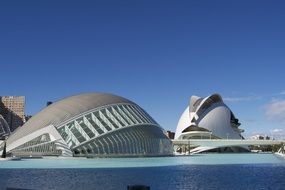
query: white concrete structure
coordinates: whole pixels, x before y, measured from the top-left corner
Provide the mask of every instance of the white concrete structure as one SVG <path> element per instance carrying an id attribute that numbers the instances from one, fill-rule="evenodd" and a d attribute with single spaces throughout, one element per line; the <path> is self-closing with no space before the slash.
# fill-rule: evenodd
<path id="1" fill-rule="evenodd" d="M 285 157 L 285 140 L 282 145 L 278 151 L 277 153 Z"/>
<path id="2" fill-rule="evenodd" d="M 178 145 L 179 146 L 188 146 L 191 148 L 195 148 L 190 150 L 190 154 L 193 154 L 222 147 L 245 146 L 254 145 L 274 145 L 285 144 L 285 140 L 259 140 L 251 139 L 247 140 L 243 139 L 193 139 L 181 140 L 177 139 L 172 141 L 174 146 Z M 279 153 L 282 149 L 282 146 L 279 151 Z M 283 146 L 283 152 L 284 150 L 284 145 Z"/>
<path id="3" fill-rule="evenodd" d="M 185 110 L 179 120 L 177 127 L 175 136 L 175 140 L 192 139 L 243 139 L 242 134 L 243 130 L 239 128 L 240 124 L 238 120 L 234 115 L 230 109 L 224 103 L 220 95 L 214 93 L 213 95 L 203 98 L 195 96 L 191 97 L 189 105 Z M 244 147 L 237 148 L 232 147 L 232 151 L 240 151 L 237 149 L 244 149 Z"/>
<path id="4" fill-rule="evenodd" d="M 10 135 L 10 129 L 6 121 L 3 117 L 4 116 L 0 115 L 0 139 L 2 140 L 6 138 L 6 136 Z"/>
<path id="5" fill-rule="evenodd" d="M 28 155 L 37 156 L 53 155 L 60 156 L 102 156 L 106 157 L 121 156 L 164 156 L 173 154 L 171 141 L 169 140 L 161 127 L 140 107 L 136 104 L 124 98 L 110 94 L 96 93 L 88 93 L 66 98 L 50 105 L 34 116 L 7 139 L 7 152 L 15 155 L 22 156 Z"/>

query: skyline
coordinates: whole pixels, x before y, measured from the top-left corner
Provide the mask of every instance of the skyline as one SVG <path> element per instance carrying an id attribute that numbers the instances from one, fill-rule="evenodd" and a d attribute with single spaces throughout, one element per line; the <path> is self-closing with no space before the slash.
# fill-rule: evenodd
<path id="1" fill-rule="evenodd" d="M 54 101 L 85 92 L 106 92 L 125 97 L 135 102 L 148 112 L 164 129 L 174 131 L 181 115 L 189 102 L 190 96 L 194 95 L 205 97 L 214 93 L 219 93 L 241 123 L 241 128 L 245 129 L 245 135 L 250 136 L 257 133 L 270 135 L 285 134 L 285 100 L 284 75 L 285 25 L 284 1 L 241 1 L 235 2 L 221 1 L 217 3 L 209 1 L 194 2 L 148 1 L 138 2 L 128 1 L 118 2 L 114 1 L 102 2 L 85 1 L 81 3 L 74 1 L 32 1 L 0 2 L 0 42 L 1 95 L 26 95 L 26 113 L 33 115 L 45 107 L 46 101 Z"/>

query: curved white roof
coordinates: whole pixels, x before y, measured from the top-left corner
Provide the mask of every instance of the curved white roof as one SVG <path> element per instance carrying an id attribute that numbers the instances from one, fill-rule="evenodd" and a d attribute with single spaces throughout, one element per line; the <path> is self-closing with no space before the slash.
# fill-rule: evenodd
<path id="1" fill-rule="evenodd" d="M 211 104 L 219 102 L 223 102 L 223 101 L 220 95 L 218 94 L 213 94 L 209 96 L 201 100 L 203 101 L 199 102 L 199 104 L 196 110 L 196 112 L 203 107 L 209 107 Z"/>
<path id="2" fill-rule="evenodd" d="M 93 109 L 103 106 L 112 104 L 125 103 L 136 104 L 122 97 L 110 94 L 102 93 L 85 93 L 87 94 L 82 94 L 69 97 L 56 102 L 46 107 L 34 116 L 26 123 L 21 127 L 20 127 L 8 138 L 7 143 L 12 142 L 17 139 L 29 134 L 37 130 L 45 127 L 51 125 L 57 126 L 66 121 L 73 118 L 80 114 Z"/>
<path id="3" fill-rule="evenodd" d="M 222 138 L 228 138 L 237 139 L 241 138 L 241 136 L 238 128 L 232 126 L 231 119 L 234 115 L 231 111 L 224 103 L 221 96 L 218 94 L 213 94 L 205 98 L 201 98 L 196 96 L 191 97 L 189 106 L 185 110 L 181 116 L 178 123 L 176 130 L 175 139 L 181 138 L 182 131 L 188 127 L 192 124 L 206 129 L 212 132 L 216 136 Z M 216 105 L 212 107 L 213 104 L 217 104 Z M 210 111 L 207 109 L 211 108 Z"/>

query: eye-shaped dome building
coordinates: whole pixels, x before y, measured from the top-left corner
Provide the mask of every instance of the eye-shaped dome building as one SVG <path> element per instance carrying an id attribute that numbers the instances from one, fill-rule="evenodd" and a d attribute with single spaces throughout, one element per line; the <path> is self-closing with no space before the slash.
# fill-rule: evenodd
<path id="1" fill-rule="evenodd" d="M 238 120 L 232 112 L 224 102 L 219 94 L 213 94 L 213 95 L 203 98 L 196 96 L 191 97 L 189 106 L 185 110 L 179 120 L 176 131 L 175 139 L 235 139 L 241 139 L 243 138 L 241 134 L 243 130 L 239 128 L 240 124 Z M 225 147 L 228 149 L 232 149 L 233 152 L 247 150 L 246 147 Z"/>
<path id="2" fill-rule="evenodd" d="M 64 156 L 102 156 L 106 157 L 121 156 L 161 156 L 172 155 L 173 152 L 172 143 L 165 134 L 163 129 L 139 106 L 133 102 L 124 98 L 115 95 L 102 93 L 87 93 L 66 98 L 50 105 L 34 116 L 26 123 L 15 131 L 7 140 L 7 152 L 16 155 L 22 155 L 43 156 L 47 155 Z"/>

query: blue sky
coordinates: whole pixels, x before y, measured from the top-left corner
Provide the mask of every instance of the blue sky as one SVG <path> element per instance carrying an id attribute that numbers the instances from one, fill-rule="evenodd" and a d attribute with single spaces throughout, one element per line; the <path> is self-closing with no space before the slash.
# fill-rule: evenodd
<path id="1" fill-rule="evenodd" d="M 26 113 L 35 114 L 45 106 L 46 101 L 54 101 L 68 96 L 85 92 L 108 92 L 123 96 L 136 102 L 148 112 L 166 129 L 175 130 L 178 120 L 188 103 L 191 95 L 206 96 L 216 92 L 221 94 L 225 101 L 240 120 L 247 136 L 258 133 L 264 133 L 278 135 L 285 134 L 285 63 L 285 2 L 276 0 L 204 1 L 105 1 L 0 1 L 0 59 L 1 95 L 26 95 Z"/>

